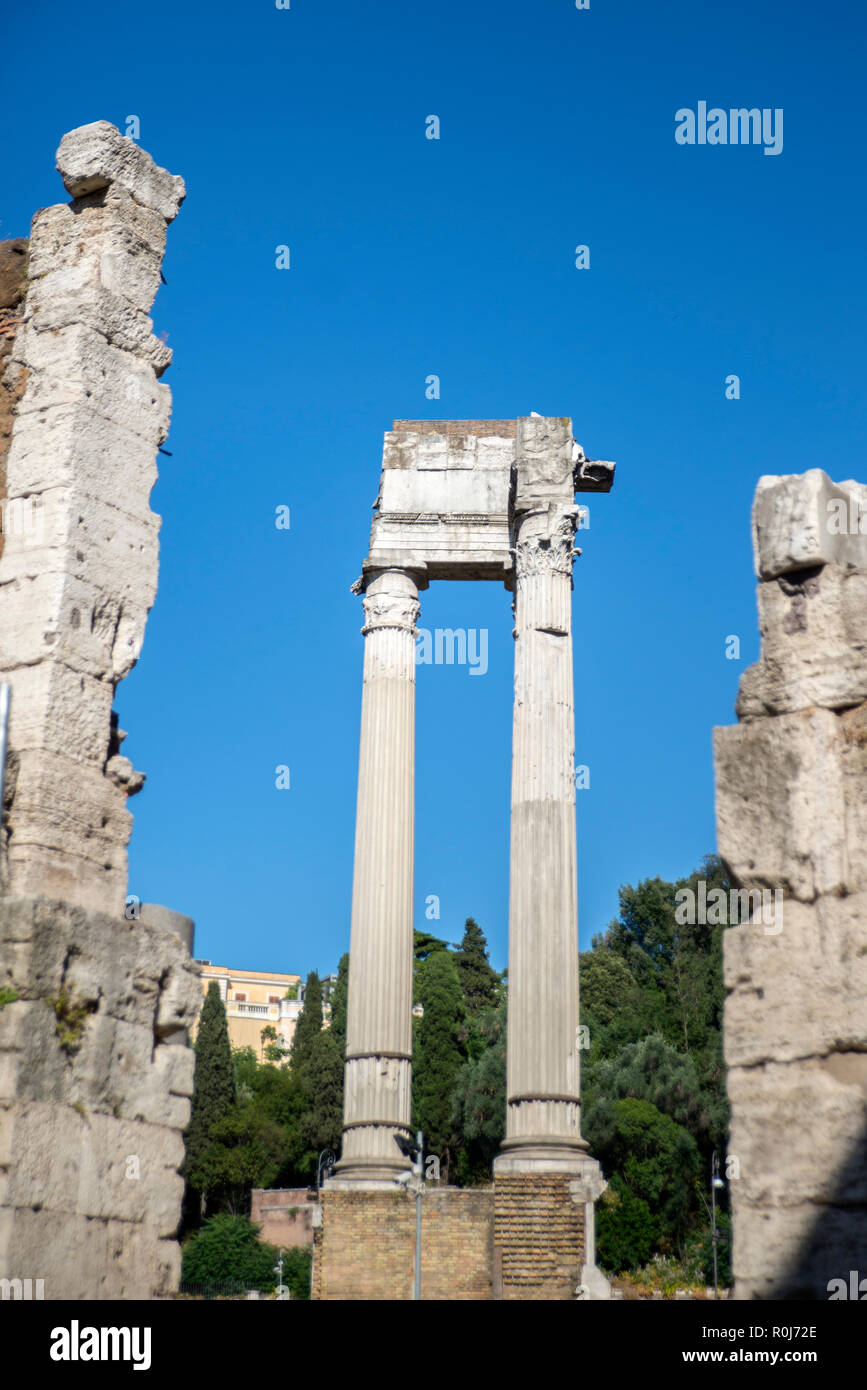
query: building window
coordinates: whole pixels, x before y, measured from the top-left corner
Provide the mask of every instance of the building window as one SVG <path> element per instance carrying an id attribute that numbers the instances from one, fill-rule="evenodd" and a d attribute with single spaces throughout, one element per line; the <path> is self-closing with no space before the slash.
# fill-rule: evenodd
<path id="1" fill-rule="evenodd" d="M 247 996 L 245 992 L 238 992 L 236 991 L 234 995 L 234 1002 L 246 1002 Z"/>
<path id="2" fill-rule="evenodd" d="M 268 1000 L 269 1004 L 280 1004 L 280 996 L 276 995 L 269 995 Z"/>

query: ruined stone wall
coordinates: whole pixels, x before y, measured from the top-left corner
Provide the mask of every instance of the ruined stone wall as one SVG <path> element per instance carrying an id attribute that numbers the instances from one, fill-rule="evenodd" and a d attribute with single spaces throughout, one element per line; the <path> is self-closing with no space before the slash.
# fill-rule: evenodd
<path id="1" fill-rule="evenodd" d="M 0 676 L 14 687 L 9 740 L 15 776 L 4 826 L 5 890 L 14 893 L 38 893 L 100 910 L 121 912 L 126 891 L 126 848 L 132 824 L 125 800 L 144 780 L 120 753 L 121 734 L 112 715 L 115 687 L 136 663 L 156 589 L 159 518 L 149 509 L 157 449 L 168 434 L 170 390 L 158 381 L 172 354 L 154 334 L 148 312 L 159 285 L 167 226 L 185 195 L 182 180 L 158 168 L 147 154 L 103 121 L 66 134 L 58 152 L 58 167 L 73 201 L 37 211 L 32 223 L 27 291 L 4 380 L 6 393 L 20 389 L 5 467 L 4 544 L 0 567 Z"/>
<path id="2" fill-rule="evenodd" d="M 16 997 L 0 1007 L 0 1277 L 44 1279 L 45 1299 L 148 1298 L 176 1290 L 181 1266 L 177 1233 L 182 1195 L 183 1131 L 188 1123 L 195 1057 L 186 1040 L 197 1002 L 196 978 L 185 940 L 165 929 L 165 914 L 143 908 L 140 920 L 128 921 L 33 896 L 0 900 L 0 988 Z"/>
<path id="3" fill-rule="evenodd" d="M 818 468 L 800 476 L 766 477 L 758 483 L 752 517 L 762 647 L 761 660 L 742 677 L 737 707 L 739 726 L 715 730 L 718 849 L 740 887 L 782 891 L 782 915 L 731 927 L 724 936 L 726 999 L 724 1037 L 732 1118 L 729 1151 L 739 1164 L 730 1186 L 733 1211 L 735 1297 L 828 1299 L 830 1281 L 856 1269 L 867 1275 L 867 487 L 851 482 L 835 484 Z"/>
<path id="4" fill-rule="evenodd" d="M 148 1298 L 177 1287 L 184 1130 L 188 1122 L 194 1063 L 187 1037 L 200 1001 L 200 983 L 191 961 L 192 922 L 164 908 L 142 905 L 140 918 L 126 920 L 128 797 L 144 780 L 119 752 L 123 737 L 112 710 L 115 688 L 138 658 L 156 587 L 159 518 L 150 511 L 156 452 L 168 432 L 170 397 L 158 379 L 171 358 L 147 314 L 159 284 L 166 229 L 184 195 L 184 185 L 106 122 L 97 122 L 64 136 L 57 163 L 73 202 L 41 210 L 34 216 L 26 267 L 26 242 L 0 247 L 0 344 L 5 367 L 0 394 L 0 470 L 3 531 L 0 559 L 0 678 L 12 686 L 0 868 L 0 1279 L 42 1279 L 45 1298 Z"/>

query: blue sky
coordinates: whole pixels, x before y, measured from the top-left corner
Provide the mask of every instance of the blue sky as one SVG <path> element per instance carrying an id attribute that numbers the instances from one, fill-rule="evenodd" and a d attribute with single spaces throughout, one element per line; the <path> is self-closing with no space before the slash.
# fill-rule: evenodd
<path id="1" fill-rule="evenodd" d="M 151 505 L 162 515 L 160 587 L 140 662 L 116 700 L 128 754 L 149 780 L 135 801 L 129 890 L 196 917 L 196 954 L 233 967 L 331 971 L 348 945 L 362 661 L 361 603 L 348 592 L 365 554 L 385 432 L 394 418 L 508 418 L 531 412 L 570 416 L 587 453 L 619 462 L 614 492 L 592 500 L 574 592 L 577 759 L 590 767 L 590 788 L 577 794 L 581 945 L 615 915 L 620 883 L 685 874 L 715 845 L 711 727 L 731 721 L 739 673 L 759 654 L 748 514 L 757 477 L 823 466 L 835 477 L 864 477 L 864 6 L 736 0 L 726 6 L 598 0 L 581 12 L 568 0 L 360 4 L 322 0 L 134 6 L 50 3 L 5 17 L 5 79 L 1 237 L 26 235 L 33 209 L 65 198 L 52 158 L 63 131 L 96 119 L 140 118 L 142 146 L 187 182 L 188 198 L 170 232 L 154 330 L 169 333 L 174 420 Z M 489 673 L 472 679 L 466 667 L 418 667 L 416 859 L 417 924 L 456 940 L 469 913 L 484 925 L 496 966 L 506 965 L 512 654 L 509 596 L 494 584 L 436 585 L 422 595 L 421 625 L 489 629 Z M 675 111 L 707 105 L 784 109 L 784 148 L 676 145 Z M 440 922 L 424 921 L 427 894 L 441 898 Z M 575 269 L 575 245 L 590 245 L 590 270 Z M 727 635 L 741 637 L 741 661 L 725 659 Z M 425 378 L 440 376 L 441 400 L 425 399 Z M 278 505 L 291 507 L 291 530 L 274 528 Z M 741 399 L 725 399 L 727 374 L 740 376 Z M 275 789 L 276 765 L 289 765 L 291 789 Z M 441 139 L 425 139 L 427 115 L 440 116 Z M 286 244 L 292 268 L 275 268 L 276 247 Z"/>

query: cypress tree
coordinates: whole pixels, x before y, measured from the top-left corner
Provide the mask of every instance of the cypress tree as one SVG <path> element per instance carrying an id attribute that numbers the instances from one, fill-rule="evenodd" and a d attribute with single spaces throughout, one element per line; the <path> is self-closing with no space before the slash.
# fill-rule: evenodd
<path id="1" fill-rule="evenodd" d="M 343 1113 L 343 1052 L 331 1028 L 321 1031 L 313 1043 L 306 1069 L 306 1089 L 310 1103 L 301 1123 L 302 1140 L 308 1148 L 310 1169 L 314 1174 L 317 1155 L 326 1147 L 339 1154 Z"/>
<path id="2" fill-rule="evenodd" d="M 348 999 L 348 988 L 349 956 L 347 952 L 341 956 L 338 967 L 337 978 L 332 997 L 331 1023 L 330 1032 L 337 1041 L 342 1058 L 345 1048 Z"/>
<path id="3" fill-rule="evenodd" d="M 416 1024 L 413 1051 L 413 1098 L 414 1128 L 423 1130 L 426 1150 L 439 1156 L 447 1177 L 451 1139 L 451 1098 L 457 1076 L 465 1058 L 465 1052 L 460 1040 L 464 1016 L 460 984 L 454 957 L 450 951 L 434 951 L 420 966 L 417 973 L 416 996 L 424 1009 L 423 1017 Z"/>
<path id="4" fill-rule="evenodd" d="M 483 930 L 471 916 L 465 921 L 465 930 L 455 959 L 464 1002 L 468 1014 L 474 1018 L 497 1004 L 500 976 L 489 964 L 487 944 Z"/>
<path id="5" fill-rule="evenodd" d="M 293 1040 L 291 1065 L 296 1074 L 306 1087 L 307 1074 L 315 1042 L 322 1030 L 323 1016 L 321 983 L 317 971 L 311 971 L 307 978 L 302 1011 L 297 1023 Z"/>
<path id="6" fill-rule="evenodd" d="M 195 1043 L 195 1070 L 190 1122 L 185 1134 L 186 1154 L 184 1171 L 189 1185 L 194 1191 L 202 1191 L 204 1184 L 201 1179 L 202 1165 L 211 1140 L 211 1130 L 230 1113 L 235 1097 L 234 1071 L 225 1009 L 217 983 L 212 980 L 203 1005 Z"/>

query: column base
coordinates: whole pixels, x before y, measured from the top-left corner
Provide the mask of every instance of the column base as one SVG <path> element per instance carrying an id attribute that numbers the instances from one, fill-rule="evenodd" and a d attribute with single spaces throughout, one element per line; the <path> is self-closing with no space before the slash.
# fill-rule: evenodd
<path id="1" fill-rule="evenodd" d="M 392 1190 L 407 1183 L 412 1173 L 412 1167 L 408 1160 L 391 1165 L 375 1161 L 351 1160 L 345 1163 L 341 1162 L 335 1166 L 330 1177 L 323 1182 L 323 1188 L 331 1190 Z"/>
<path id="2" fill-rule="evenodd" d="M 493 1161 L 493 1176 L 540 1172 L 556 1172 L 582 1177 L 589 1163 L 598 1170 L 599 1165 L 591 1157 L 585 1140 L 561 1139 L 539 1136 L 504 1140 L 499 1153 Z"/>

